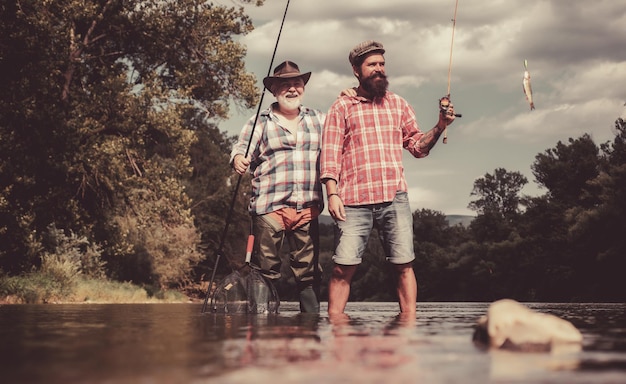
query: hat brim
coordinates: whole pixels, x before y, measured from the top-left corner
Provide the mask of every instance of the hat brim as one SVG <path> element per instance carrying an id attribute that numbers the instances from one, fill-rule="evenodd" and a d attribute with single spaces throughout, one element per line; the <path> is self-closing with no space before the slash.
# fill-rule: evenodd
<path id="1" fill-rule="evenodd" d="M 287 74 L 283 76 L 278 77 L 270 76 L 264 78 L 263 81 L 265 88 L 271 91 L 271 86 L 276 82 L 280 80 L 285 79 L 302 78 L 305 86 L 307 84 L 311 76 L 311 72 L 305 72 L 307 73 L 297 74 Z"/>

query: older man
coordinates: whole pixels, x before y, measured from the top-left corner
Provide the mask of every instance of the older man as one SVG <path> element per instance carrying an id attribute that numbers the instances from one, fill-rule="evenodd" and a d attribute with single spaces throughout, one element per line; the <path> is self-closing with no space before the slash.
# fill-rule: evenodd
<path id="1" fill-rule="evenodd" d="M 256 126 L 253 130 L 255 117 L 251 118 L 243 128 L 231 154 L 231 164 L 237 173 L 242 174 L 248 169 L 252 175 L 252 194 L 249 207 L 252 218 L 255 241 L 254 264 L 258 265 L 265 276 L 275 282 L 281 277 L 281 248 L 286 241 L 289 247 L 291 268 L 297 283 L 301 312 L 319 312 L 319 293 L 321 277 L 321 268 L 319 264 L 319 236 L 318 217 L 323 208 L 323 196 L 319 175 L 319 160 L 322 128 L 325 116 L 322 112 L 303 106 L 301 101 L 312 72 L 301 73 L 297 64 L 291 61 L 285 61 L 276 67 L 272 76 L 263 79 L 264 86 L 275 96 L 276 101 L 259 115 Z"/>

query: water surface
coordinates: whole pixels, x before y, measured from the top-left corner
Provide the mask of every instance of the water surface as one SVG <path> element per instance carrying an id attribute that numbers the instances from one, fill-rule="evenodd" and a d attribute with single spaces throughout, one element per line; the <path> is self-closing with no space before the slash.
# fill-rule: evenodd
<path id="1" fill-rule="evenodd" d="M 521 353 L 482 350 L 472 343 L 473 326 L 478 318 L 486 313 L 489 303 L 419 303 L 416 319 L 399 319 L 396 303 L 348 303 L 347 318 L 329 319 L 323 302 L 321 316 L 299 314 L 297 303 L 281 303 L 279 316 L 247 315 L 201 314 L 201 304 L 152 304 L 0 305 L 0 381 L 4 383 L 316 383 L 626 383 L 626 304 L 527 304 L 531 309 L 553 314 L 571 321 L 583 334 L 583 348 L 579 351 L 556 353 Z"/>

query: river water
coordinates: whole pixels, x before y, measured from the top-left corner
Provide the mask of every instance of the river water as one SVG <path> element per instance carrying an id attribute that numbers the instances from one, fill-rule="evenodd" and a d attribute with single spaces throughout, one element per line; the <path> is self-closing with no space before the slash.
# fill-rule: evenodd
<path id="1" fill-rule="evenodd" d="M 472 343 L 473 327 L 478 318 L 486 313 L 489 303 L 418 303 L 417 318 L 407 319 L 398 318 L 397 303 L 348 303 L 346 318 L 328 318 L 324 302 L 320 316 L 299 314 L 297 303 L 281 303 L 280 315 L 232 315 L 201 313 L 202 304 L 144 304 L 0 305 L 0 383 L 11 383 L 312 383 L 626 383 L 626 304 L 525 304 L 536 311 L 554 314 L 573 323 L 584 335 L 582 350 L 557 353 L 523 353 L 480 349 Z"/>

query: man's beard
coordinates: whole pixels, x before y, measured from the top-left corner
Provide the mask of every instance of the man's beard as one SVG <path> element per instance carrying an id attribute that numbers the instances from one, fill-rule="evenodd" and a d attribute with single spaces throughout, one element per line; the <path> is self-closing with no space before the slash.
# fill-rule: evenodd
<path id="1" fill-rule="evenodd" d="M 386 93 L 389 84 L 386 75 L 382 74 L 376 74 L 364 79 L 362 83 L 363 89 L 375 98 L 382 98 Z"/>
<path id="2" fill-rule="evenodd" d="M 293 111 L 298 110 L 302 102 L 302 98 L 300 97 L 290 98 L 285 94 L 286 95 L 277 96 L 276 98 L 281 110 L 288 111 Z"/>

